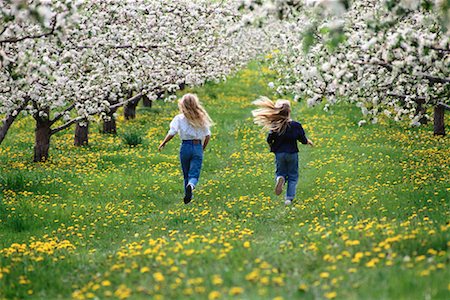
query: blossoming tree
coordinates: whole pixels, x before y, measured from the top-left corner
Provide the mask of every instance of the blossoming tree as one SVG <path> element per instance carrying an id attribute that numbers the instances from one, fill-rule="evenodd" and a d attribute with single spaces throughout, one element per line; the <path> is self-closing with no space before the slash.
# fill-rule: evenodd
<path id="1" fill-rule="evenodd" d="M 56 41 L 60 41 L 66 29 L 71 25 L 78 5 L 69 0 L 56 2 L 50 5 L 44 1 L 36 1 L 32 3 L 18 0 L 14 1 L 8 0 L 0 2 L 0 17 L 2 21 L 0 27 L 0 114 L 5 115 L 0 128 L 0 143 L 2 142 L 9 128 L 20 112 L 25 109 L 32 99 L 29 94 L 30 82 L 34 83 L 50 75 L 49 60 L 37 62 L 29 53 L 27 48 L 51 37 Z M 28 71 L 33 71 L 34 75 L 26 77 Z"/>
<path id="2" fill-rule="evenodd" d="M 219 80 L 255 56 L 266 43 L 256 43 L 260 36 L 256 28 L 233 29 L 243 21 L 235 3 L 216 3 L 204 0 L 193 1 L 181 0 L 165 3 L 153 0 L 115 1 L 90 1 L 77 4 L 72 1 L 47 1 L 41 0 L 30 6 L 23 0 L 19 6 L 15 1 L 8 1 L 0 11 L 10 22 L 2 32 L 0 44 L 2 88 L 0 94 L 0 113 L 6 115 L 2 130 L 1 141 L 20 110 L 32 115 L 36 121 L 34 161 L 47 160 L 51 136 L 73 124 L 85 125 L 97 115 L 113 122 L 115 109 L 126 104 L 132 118 L 133 108 L 144 95 L 153 101 L 163 91 L 172 92 L 183 85 L 198 85 L 210 80 Z M 77 143 L 82 144 L 87 135 L 81 132 L 83 127 L 78 125 L 76 137 L 83 139 Z M 14 17 L 21 14 L 31 15 L 38 11 L 36 19 Z M 114 130 L 114 123 L 110 123 L 105 130 Z"/>
<path id="3" fill-rule="evenodd" d="M 384 1 L 367 0 L 359 1 L 278 1 L 278 7 L 287 13 L 283 15 L 285 30 L 277 37 L 278 53 L 272 61 L 272 67 L 282 75 L 277 83 L 277 87 L 280 92 L 293 92 L 297 98 L 306 98 L 310 105 L 327 100 L 326 108 L 340 100 L 356 103 L 361 109 L 367 120 L 376 123 L 380 114 L 385 114 L 399 120 L 409 116 L 412 125 L 417 125 L 428 119 L 427 110 L 434 108 L 435 134 L 444 134 L 443 123 L 443 108 L 449 108 L 450 78 L 449 3 L 445 1 Z"/>

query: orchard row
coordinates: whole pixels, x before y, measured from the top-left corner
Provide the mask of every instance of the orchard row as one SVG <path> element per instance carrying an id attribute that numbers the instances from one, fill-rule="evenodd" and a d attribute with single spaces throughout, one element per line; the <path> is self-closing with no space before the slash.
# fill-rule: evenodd
<path id="1" fill-rule="evenodd" d="M 0 29 L 0 78 L 2 83 L 0 89 L 0 114 L 5 116 L 0 132 L 0 143 L 20 112 L 30 115 L 36 120 L 36 136 L 34 161 L 47 160 L 52 135 L 74 124 L 85 125 L 99 116 L 109 122 L 114 117 L 114 113 L 120 106 L 127 105 L 127 113 L 131 114 L 139 99 L 144 98 L 150 101 L 172 94 L 181 87 L 200 85 L 207 81 L 218 81 L 247 63 L 257 55 L 269 50 L 269 45 L 263 42 L 263 30 L 250 26 L 245 26 L 244 14 L 237 2 L 217 3 L 204 0 L 193 1 L 181 0 L 168 2 L 143 0 L 127 1 L 88 1 L 82 2 L 67 0 L 61 1 L 8 1 L 0 6 L 0 17 L 7 22 Z M 107 125 L 105 131 L 115 131 Z"/>
<path id="2" fill-rule="evenodd" d="M 268 58 L 267 65 L 279 75 L 271 85 L 279 94 L 292 96 L 297 100 L 305 99 L 311 106 L 326 101 L 325 109 L 341 101 L 354 103 L 360 108 L 364 117 L 358 124 L 377 123 L 381 114 L 399 121 L 407 119 L 413 127 L 426 123 L 434 116 L 435 134 L 445 135 L 444 111 L 450 109 L 450 5 L 448 1 L 413 0 L 393 1 L 388 0 L 338 1 L 268 1 L 238 0 L 233 1 L 183 0 L 164 2 L 152 0 L 114 1 L 41 1 L 9 0 L 0 4 L 0 17 L 3 21 L 0 30 L 0 115 L 4 117 L 0 130 L 0 144 L 20 112 L 30 115 L 36 120 L 34 160 L 40 161 L 48 159 L 51 135 L 76 124 L 75 144 L 82 145 L 87 142 L 89 121 L 104 119 L 104 132 L 115 132 L 114 120 L 117 109 L 125 105 L 125 118 L 133 118 L 137 104 L 143 98 L 147 104 L 159 98 L 173 100 L 175 91 L 186 86 L 197 86 L 209 81 L 218 81 L 255 59 Z"/>

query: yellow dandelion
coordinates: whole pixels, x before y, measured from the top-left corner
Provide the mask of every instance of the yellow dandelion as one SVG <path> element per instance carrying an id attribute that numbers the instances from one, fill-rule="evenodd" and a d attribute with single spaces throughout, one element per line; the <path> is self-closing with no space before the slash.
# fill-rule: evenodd
<path id="1" fill-rule="evenodd" d="M 223 279 L 218 275 L 214 275 L 212 279 L 212 283 L 215 285 L 221 285 L 223 283 Z"/>
<path id="2" fill-rule="evenodd" d="M 259 276 L 259 271 L 256 269 L 254 270 L 245 276 L 245 279 L 249 281 L 254 281 L 258 280 Z"/>
<path id="3" fill-rule="evenodd" d="M 153 279 L 154 277 L 155 281 L 159 282 L 163 282 L 165 279 L 164 275 L 160 272 L 157 272 L 153 274 Z"/>
<path id="4" fill-rule="evenodd" d="M 244 289 L 240 287 L 233 287 L 229 290 L 229 294 L 233 296 L 241 294 L 244 292 Z"/>
<path id="5" fill-rule="evenodd" d="M 105 280 L 101 282 L 101 285 L 105 287 L 110 286 L 111 286 L 111 282 L 109 280 Z"/>
<path id="6" fill-rule="evenodd" d="M 279 286 L 280 286 L 284 285 L 284 281 L 282 277 L 278 276 L 276 277 L 275 277 L 272 279 L 273 283 L 274 283 Z"/>
<path id="7" fill-rule="evenodd" d="M 266 275 L 265 277 L 263 277 L 260 279 L 260 283 L 264 285 L 268 285 L 270 281 L 268 277 Z"/>
<path id="8" fill-rule="evenodd" d="M 131 293 L 131 289 L 127 288 L 126 286 L 122 284 L 118 288 L 114 293 L 115 296 L 120 299 L 126 299 L 126 298 L 130 297 Z"/>
<path id="9" fill-rule="evenodd" d="M 216 291 L 213 291 L 209 293 L 208 298 L 210 300 L 212 300 L 220 298 L 221 295 L 220 292 Z"/>

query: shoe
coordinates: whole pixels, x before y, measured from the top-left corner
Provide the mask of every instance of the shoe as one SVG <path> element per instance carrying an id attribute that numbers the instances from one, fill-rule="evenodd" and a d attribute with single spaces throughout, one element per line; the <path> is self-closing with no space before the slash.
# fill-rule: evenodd
<path id="1" fill-rule="evenodd" d="M 276 181 L 275 192 L 276 195 L 280 195 L 282 193 L 283 187 L 285 183 L 285 181 L 284 177 L 280 176 L 278 176 Z"/>
<path id="2" fill-rule="evenodd" d="M 292 200 L 285 200 L 285 206 L 288 206 L 292 204 Z"/>
<path id="3" fill-rule="evenodd" d="M 192 184 L 188 184 L 186 187 L 186 190 L 184 198 L 184 203 L 187 204 L 191 202 L 192 198 L 192 193 L 194 188 Z"/>

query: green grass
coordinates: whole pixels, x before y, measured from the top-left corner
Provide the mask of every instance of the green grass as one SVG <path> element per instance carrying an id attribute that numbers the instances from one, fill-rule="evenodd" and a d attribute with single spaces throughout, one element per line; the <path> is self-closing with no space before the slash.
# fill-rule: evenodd
<path id="1" fill-rule="evenodd" d="M 322 107 L 308 108 L 302 103 L 294 103 L 293 118 L 301 122 L 317 147 L 300 147 L 300 177 L 295 204 L 285 208 L 283 198 L 273 195 L 274 161 L 265 142 L 265 133 L 251 122 L 251 102 L 260 95 L 274 96 L 267 87 L 272 75 L 255 63 L 222 84 L 208 84 L 192 91 L 197 93 L 215 122 L 211 143 L 206 152 L 200 183 L 191 204 L 184 206 L 181 174 L 178 159 L 179 140 L 173 139 L 160 154 L 156 149 L 167 132 L 170 120 L 178 111 L 175 103 L 156 102 L 151 109 L 139 107 L 135 121 L 118 120 L 118 136 L 102 135 L 92 126 L 88 148 L 72 147 L 72 131 L 67 131 L 52 138 L 51 157 L 47 163 L 32 163 L 33 130 L 30 118 L 19 119 L 0 148 L 0 299 L 132 298 L 201 299 L 229 298 L 252 299 L 294 298 L 311 299 L 450 299 L 449 244 L 450 143 L 448 138 L 433 137 L 431 125 L 415 128 L 385 120 L 378 124 L 358 128 L 359 111 L 352 106 L 341 104 L 333 108 L 333 114 L 323 112 Z"/>

